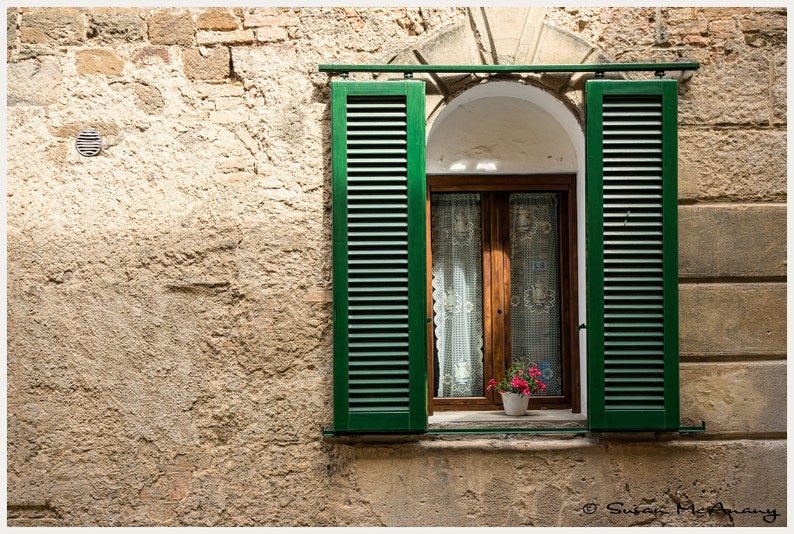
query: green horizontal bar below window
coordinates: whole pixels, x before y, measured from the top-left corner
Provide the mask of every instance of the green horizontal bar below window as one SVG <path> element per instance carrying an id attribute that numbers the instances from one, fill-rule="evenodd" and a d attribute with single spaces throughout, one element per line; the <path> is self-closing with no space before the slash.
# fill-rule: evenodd
<path id="1" fill-rule="evenodd" d="M 479 428 L 433 429 L 419 433 L 411 433 L 411 435 L 444 435 L 467 434 L 585 434 L 595 432 L 586 427 L 580 428 Z M 333 437 L 363 435 L 374 435 L 378 433 L 365 433 L 343 432 L 337 433 L 333 430 L 326 429 L 322 429 L 322 433 L 323 437 Z M 700 426 L 681 426 L 675 431 L 686 434 L 695 433 L 703 433 L 707 429 L 704 421 Z M 639 432 L 654 432 L 653 430 Z M 622 431 L 626 433 L 632 433 L 629 431 Z"/>
<path id="2" fill-rule="evenodd" d="M 612 63 L 590 64 L 558 64 L 536 65 L 435 65 L 375 64 L 318 64 L 318 71 L 336 74 L 358 72 L 434 73 L 545 73 L 554 72 L 558 73 L 577 72 L 650 72 L 696 70 L 700 68 L 700 62 L 675 62 L 671 63 Z"/>

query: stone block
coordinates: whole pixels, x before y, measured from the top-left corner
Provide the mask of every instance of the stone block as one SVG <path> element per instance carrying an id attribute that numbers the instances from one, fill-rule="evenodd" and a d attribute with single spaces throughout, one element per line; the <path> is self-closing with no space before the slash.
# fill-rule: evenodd
<path id="1" fill-rule="evenodd" d="M 488 7 L 483 9 L 477 8 L 470 10 L 472 20 L 481 36 L 488 36 L 482 40 L 484 45 L 489 46 L 488 54 L 500 64 L 511 64 L 520 63 L 530 58 L 528 50 L 518 50 L 523 40 L 536 41 L 542 26 L 542 18 L 545 8 L 515 8 L 511 9 Z M 493 49 L 489 48 L 493 45 Z"/>
<path id="2" fill-rule="evenodd" d="M 706 18 L 710 20 L 727 18 L 731 18 L 738 15 L 746 15 L 752 13 L 752 8 L 746 7 L 717 7 L 711 8 L 706 7 L 696 9 Z"/>
<path id="3" fill-rule="evenodd" d="M 135 66 L 140 66 L 156 64 L 160 62 L 164 64 L 170 64 L 171 62 L 170 53 L 168 47 L 160 46 L 154 47 L 148 46 L 146 47 L 137 49 L 132 55 L 130 60 Z"/>
<path id="4" fill-rule="evenodd" d="M 786 123 L 787 119 L 787 61 L 785 57 L 776 57 L 773 61 L 772 98 L 773 109 L 772 110 L 772 122 L 777 125 Z"/>
<path id="5" fill-rule="evenodd" d="M 684 7 L 682 8 L 670 8 L 662 9 L 662 17 L 667 24 L 674 25 L 680 24 L 684 22 L 688 22 L 696 19 L 696 12 L 695 8 L 689 7 Z"/>
<path id="6" fill-rule="evenodd" d="M 197 49 L 187 49 L 182 52 L 182 57 L 185 73 L 188 78 L 192 80 L 216 80 L 228 78 L 230 73 L 229 50 L 225 47 L 217 47 L 205 51 L 205 53 Z"/>
<path id="7" fill-rule="evenodd" d="M 174 10 L 156 11 L 148 21 L 148 25 L 149 39 L 152 44 L 189 46 L 193 44 L 194 40 L 194 25 L 192 15 L 188 12 L 183 12 Z"/>
<path id="8" fill-rule="evenodd" d="M 711 284 L 683 284 L 679 286 L 680 348 L 682 356 L 723 356 L 780 355 L 786 352 L 786 283 Z"/>
<path id="9" fill-rule="evenodd" d="M 199 13 L 196 20 L 198 30 L 223 31 L 228 31 L 237 30 L 239 27 L 240 20 L 231 10 L 225 9 L 212 8 Z"/>
<path id="10" fill-rule="evenodd" d="M 539 35 L 543 28 L 543 22 L 546 12 L 546 8 L 542 7 L 531 7 L 524 22 L 524 26 L 520 33 L 514 60 L 515 64 L 530 64 L 535 55 L 539 39 Z"/>
<path id="11" fill-rule="evenodd" d="M 727 432 L 747 434 L 786 433 L 787 427 L 786 362 L 780 361 L 749 363 L 688 363 L 684 360 L 681 364 L 680 378 L 681 402 L 681 417 L 697 424 L 705 420 L 707 432 Z"/>
<path id="12" fill-rule="evenodd" d="M 110 8 L 95 8 L 90 11 L 89 34 L 92 40 L 104 44 L 116 42 L 135 42 L 144 41 L 147 37 L 147 26 L 140 10 L 136 9 Z"/>
<path id="13" fill-rule="evenodd" d="M 779 155 L 786 153 L 786 132 L 773 130 L 737 129 L 708 130 L 682 127 L 679 133 L 679 169 L 681 181 L 686 181 L 682 190 L 689 194 L 694 190 L 696 200 L 722 201 L 782 201 L 786 200 L 787 178 L 786 160 Z"/>
<path id="14" fill-rule="evenodd" d="M 260 13 L 246 14 L 244 20 L 244 28 L 271 26 L 279 26 L 283 27 L 298 26 L 300 25 L 300 19 L 296 16 L 284 14 L 275 14 L 271 12 L 258 12 Z"/>
<path id="15" fill-rule="evenodd" d="M 82 11 L 76 8 L 57 8 L 53 9 L 34 10 L 23 12 L 20 25 L 20 35 L 22 43 L 30 43 L 69 46 L 79 45 L 85 41 L 86 31 L 85 17 Z"/>
<path id="16" fill-rule="evenodd" d="M 441 526 L 476 527 L 487 522 L 491 527 L 516 525 L 586 527 L 649 526 L 781 526 L 786 523 L 786 440 L 761 441 L 743 440 L 732 441 L 682 440 L 621 441 L 613 438 L 562 440 L 544 436 L 537 439 L 502 436 L 497 439 L 468 438 L 454 441 L 417 442 L 404 446 L 392 444 L 343 447 L 356 481 L 356 497 L 367 503 L 371 524 L 395 526 Z M 727 508 L 757 510 L 762 513 L 693 513 L 688 507 L 693 504 L 696 511 L 721 503 Z M 400 485 L 409 480 L 404 495 L 395 496 L 393 488 Z"/>
<path id="17" fill-rule="evenodd" d="M 7 64 L 6 78 L 7 98 L 7 106 L 29 105 L 40 106 L 56 103 L 63 93 L 63 75 L 59 60 L 53 57 L 39 57 L 37 58 Z"/>
<path id="18" fill-rule="evenodd" d="M 123 72 L 124 66 L 124 62 L 115 50 L 103 48 L 97 48 L 95 49 L 83 49 L 75 51 L 75 56 L 77 71 L 78 75 L 86 75 L 101 74 L 111 76 L 120 76 Z"/>
<path id="19" fill-rule="evenodd" d="M 710 205 L 702 203 L 679 207 L 679 274 L 680 278 L 693 277 L 709 278 L 726 277 L 786 277 L 786 205 L 753 204 L 739 205 Z"/>
<path id="20" fill-rule="evenodd" d="M 288 38 L 288 34 L 286 28 L 274 26 L 272 27 L 267 27 L 257 28 L 256 33 L 256 40 L 259 42 L 274 42 L 283 41 Z"/>
<path id="21" fill-rule="evenodd" d="M 767 55 L 757 51 L 747 51 L 734 60 L 730 60 L 723 56 L 716 56 L 695 73 L 693 79 L 689 82 L 685 103 L 680 109 L 680 124 L 715 125 L 760 125 L 769 123 L 771 106 L 770 97 L 770 61 Z M 724 82 L 733 79 L 733 84 Z"/>
<path id="22" fill-rule="evenodd" d="M 471 27 L 467 24 L 455 24 L 440 30 L 433 36 L 425 40 L 417 47 L 417 51 L 423 62 L 430 64 L 478 64 L 482 61 L 477 56 L 478 45 Z M 448 89 L 452 87 L 460 80 L 468 80 L 469 76 L 455 75 L 439 76 L 439 81 Z M 395 63 L 413 64 L 418 62 L 413 52 L 407 51 L 395 59 Z M 450 46 L 450 43 L 455 43 L 455 46 Z"/>
<path id="23" fill-rule="evenodd" d="M 259 144 L 251 135 L 245 128 L 241 128 L 235 132 L 235 133 L 240 140 L 252 154 L 256 154 L 260 151 Z"/>
<path id="24" fill-rule="evenodd" d="M 713 20 L 708 23 L 708 33 L 711 35 L 719 33 L 726 34 L 731 34 L 736 33 L 740 30 L 737 24 L 732 18 L 727 20 Z"/>
<path id="25" fill-rule="evenodd" d="M 7 42 L 8 52 L 10 55 L 10 50 L 17 45 L 16 39 L 17 25 L 17 15 L 18 9 L 7 8 Z"/>
<path id="26" fill-rule="evenodd" d="M 593 47 L 586 41 L 569 32 L 566 31 L 559 27 L 546 23 L 544 23 L 540 39 L 533 63 L 544 64 L 577 64 L 582 62 L 593 51 Z"/>
<path id="27" fill-rule="evenodd" d="M 199 31 L 196 36 L 197 44 L 201 46 L 210 46 L 222 44 L 230 45 L 237 44 L 250 44 L 254 42 L 254 34 L 252 30 L 239 30 L 235 31 L 226 31 L 222 32 L 210 31 Z"/>
<path id="28" fill-rule="evenodd" d="M 786 31 L 786 20 L 785 16 L 772 17 L 761 15 L 755 15 L 748 17 L 743 17 L 741 20 L 741 27 L 744 32 L 755 32 Z"/>
<path id="29" fill-rule="evenodd" d="M 131 84 L 135 97 L 136 105 L 145 111 L 148 115 L 155 115 L 161 113 L 165 105 L 161 92 L 155 87 L 141 83 L 135 82 Z"/>

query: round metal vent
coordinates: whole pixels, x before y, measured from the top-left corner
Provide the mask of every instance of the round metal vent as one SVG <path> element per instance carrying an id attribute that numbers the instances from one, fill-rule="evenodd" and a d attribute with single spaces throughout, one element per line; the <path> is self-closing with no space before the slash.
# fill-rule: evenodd
<path id="1" fill-rule="evenodd" d="M 96 156 L 100 153 L 102 146 L 102 136 L 96 129 L 90 128 L 82 130 L 77 134 L 76 141 L 76 148 L 79 154 L 86 157 Z"/>

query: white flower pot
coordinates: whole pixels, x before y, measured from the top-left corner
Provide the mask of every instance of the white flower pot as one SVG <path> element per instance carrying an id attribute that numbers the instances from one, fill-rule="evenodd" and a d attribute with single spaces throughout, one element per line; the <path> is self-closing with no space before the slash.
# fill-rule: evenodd
<path id="1" fill-rule="evenodd" d="M 501 393 L 503 405 L 506 415 L 519 416 L 526 415 L 529 400 L 529 396 L 522 396 L 516 393 L 502 392 Z"/>

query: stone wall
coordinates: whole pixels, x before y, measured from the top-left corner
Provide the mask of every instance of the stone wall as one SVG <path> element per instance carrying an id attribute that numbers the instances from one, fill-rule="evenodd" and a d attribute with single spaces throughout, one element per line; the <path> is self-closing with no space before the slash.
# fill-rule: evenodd
<path id="1" fill-rule="evenodd" d="M 786 350 L 785 291 L 786 151 L 786 10 L 757 8 L 418 9 L 264 8 L 229 9 L 11 8 L 7 9 L 8 525 L 226 525 L 767 525 L 765 513 L 724 513 L 710 506 L 777 510 L 774 525 L 786 525 Z M 705 435 L 496 436 L 407 439 L 323 439 L 320 429 L 331 422 L 331 322 L 330 153 L 328 76 L 317 71 L 317 63 L 384 63 L 396 58 L 418 61 L 417 50 L 430 62 L 553 61 L 578 54 L 578 61 L 700 61 L 703 67 L 681 86 L 680 105 L 681 406 L 684 419 L 708 424 Z M 91 126 L 103 134 L 105 146 L 98 157 L 81 157 L 74 148 L 75 133 Z M 577 103 L 582 98 L 575 80 L 546 80 Z M 611 513 L 620 501 L 629 513 Z"/>

